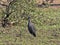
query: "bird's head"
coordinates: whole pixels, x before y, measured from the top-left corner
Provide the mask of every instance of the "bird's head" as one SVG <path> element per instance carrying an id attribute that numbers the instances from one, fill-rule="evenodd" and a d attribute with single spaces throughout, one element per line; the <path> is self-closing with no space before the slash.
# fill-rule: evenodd
<path id="1" fill-rule="evenodd" d="M 30 16 L 28 16 L 28 23 L 30 23 Z"/>
<path id="2" fill-rule="evenodd" d="M 28 16 L 28 19 L 30 19 L 30 16 Z"/>

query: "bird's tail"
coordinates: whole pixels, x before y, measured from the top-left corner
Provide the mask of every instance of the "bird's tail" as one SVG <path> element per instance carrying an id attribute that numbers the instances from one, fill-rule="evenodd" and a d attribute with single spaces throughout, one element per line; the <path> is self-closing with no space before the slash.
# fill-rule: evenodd
<path id="1" fill-rule="evenodd" d="M 36 37 L 36 35 L 37 34 L 33 33 L 33 36 Z"/>

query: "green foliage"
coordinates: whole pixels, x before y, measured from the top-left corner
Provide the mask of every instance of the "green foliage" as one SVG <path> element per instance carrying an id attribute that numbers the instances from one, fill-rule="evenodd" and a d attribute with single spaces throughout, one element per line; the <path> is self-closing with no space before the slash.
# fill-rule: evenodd
<path id="1" fill-rule="evenodd" d="M 4 28 L 0 27 L 0 45 L 59 45 L 60 43 L 60 7 L 59 9 L 45 8 L 39 8 L 35 6 L 35 0 L 29 0 L 31 1 L 25 0 L 18 0 L 13 4 L 12 4 L 10 9 L 16 11 L 12 13 L 9 18 L 11 22 L 12 21 L 17 21 L 18 23 L 17 22 L 18 25 L 10 27 L 8 27 Z M 35 39 L 32 35 L 29 34 L 27 27 L 27 16 L 31 16 L 31 20 L 34 24 L 36 28 L 36 32 L 37 36 Z M 2 14 L 1 10 L 0 12 L 0 16 Z M 20 34 L 17 38 L 16 34 L 17 35 Z M 23 16 L 23 18 L 20 17 Z"/>

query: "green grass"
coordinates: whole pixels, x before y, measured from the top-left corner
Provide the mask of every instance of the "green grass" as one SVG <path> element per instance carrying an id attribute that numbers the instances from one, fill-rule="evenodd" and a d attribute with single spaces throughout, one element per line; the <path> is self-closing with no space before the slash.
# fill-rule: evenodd
<path id="1" fill-rule="evenodd" d="M 33 11 L 30 12 L 31 20 L 35 24 L 35 27 L 36 27 L 36 34 L 38 36 L 34 37 L 28 32 L 28 29 L 27 29 L 27 21 L 26 18 L 23 20 L 23 19 L 21 19 L 19 16 L 20 16 L 18 11 L 18 15 L 16 16 L 16 18 L 13 18 L 15 15 L 13 15 L 14 13 L 11 15 L 10 18 L 9 18 L 12 22 L 13 20 L 18 20 L 19 23 L 18 23 L 18 25 L 15 26 L 7 27 L 6 28 L 0 27 L 0 45 L 60 45 L 60 9 L 52 9 L 52 8 L 38 8 L 38 7 L 35 7 L 35 9 L 32 9 Z M 19 35 L 20 34 L 20 36 L 17 37 L 17 35 Z M 0 15 L 1 15 L 1 14 Z M 12 15 L 13 15 L 13 16 Z M 1 17 L 1 16 L 0 17 Z"/>

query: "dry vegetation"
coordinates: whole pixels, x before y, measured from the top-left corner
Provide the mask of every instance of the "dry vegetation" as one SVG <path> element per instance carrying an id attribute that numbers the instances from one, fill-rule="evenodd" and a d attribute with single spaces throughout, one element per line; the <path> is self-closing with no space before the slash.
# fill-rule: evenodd
<path id="1" fill-rule="evenodd" d="M 20 0 L 16 2 L 19 2 L 14 6 L 17 6 L 12 9 L 14 10 L 15 8 L 16 12 L 12 13 L 9 18 L 10 21 L 17 21 L 17 22 L 14 26 L 3 28 L 0 23 L 0 45 L 60 45 L 60 8 L 52 9 L 54 8 L 41 8 L 34 6 L 36 5 L 31 6 L 33 5 L 30 5 L 34 3 L 28 4 L 30 3 L 25 2 L 27 3 L 22 3 L 25 1 L 23 0 L 20 2 Z M 35 25 L 36 29 L 36 33 L 37 37 L 34 37 L 31 35 L 30 34 L 28 31 L 27 26 L 27 17 L 28 15 L 31 16 L 31 20 Z M 4 15 L 2 11 L 1 10 L 0 8 L 0 21 L 3 15 Z M 21 16 L 23 13 L 23 11 L 25 15 L 24 16 L 23 14 L 24 18 L 21 18 Z M 23 5 L 23 9 L 22 7 Z"/>

